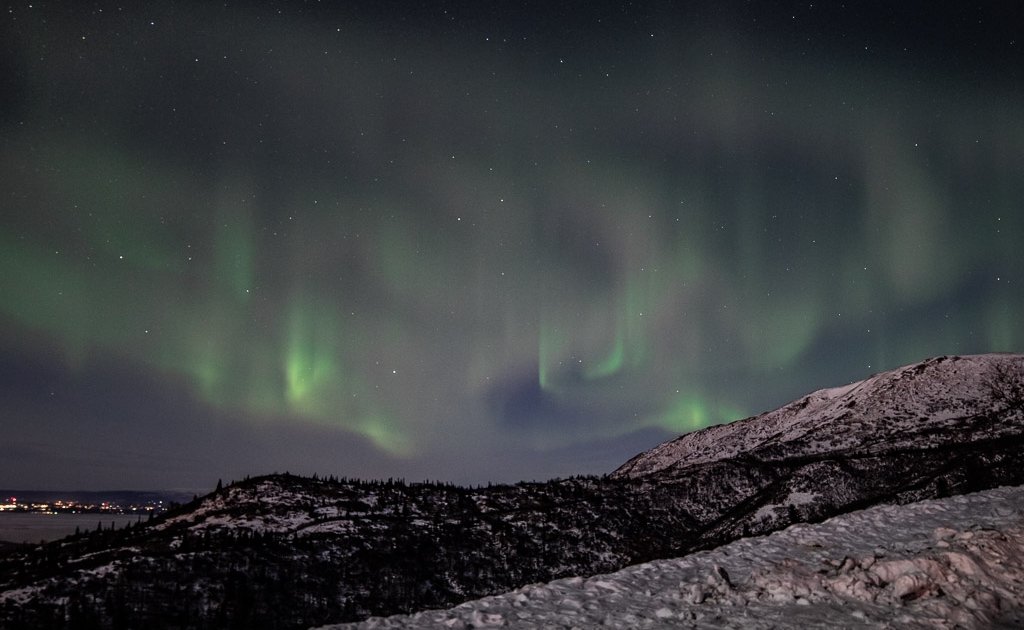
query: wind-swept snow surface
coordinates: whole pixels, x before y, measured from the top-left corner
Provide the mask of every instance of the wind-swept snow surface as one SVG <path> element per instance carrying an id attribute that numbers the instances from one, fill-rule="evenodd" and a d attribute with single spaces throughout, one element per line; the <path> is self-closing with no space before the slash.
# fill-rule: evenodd
<path id="1" fill-rule="evenodd" d="M 1024 628 L 1024 487 L 1013 487 L 899 506 L 881 506 L 840 516 L 816 525 L 799 524 L 768 536 L 742 539 L 721 547 L 680 558 L 637 565 L 609 575 L 564 579 L 470 602 L 448 610 L 382 618 L 332 628 L 479 628 L 483 627 L 554 628 L 623 627 L 648 628 L 797 628 L 820 627 L 865 628 Z"/>

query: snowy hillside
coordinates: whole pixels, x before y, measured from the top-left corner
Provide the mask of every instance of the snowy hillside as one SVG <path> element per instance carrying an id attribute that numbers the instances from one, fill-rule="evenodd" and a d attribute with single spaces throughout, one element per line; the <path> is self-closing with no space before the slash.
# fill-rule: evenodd
<path id="1" fill-rule="evenodd" d="M 303 478 L 286 474 L 253 478 L 233 483 L 150 522 L 122 530 L 91 531 L 38 547 L 20 548 L 0 557 L 0 628 L 124 627 L 115 620 L 131 618 L 130 627 L 268 627 L 291 628 L 446 606 L 477 597 L 574 574 L 606 572 L 644 560 L 671 556 L 692 545 L 697 528 L 671 490 L 636 481 L 582 478 L 471 489 L 445 484 Z"/>
<path id="2" fill-rule="evenodd" d="M 678 559 L 649 562 L 606 575 L 564 579 L 466 603 L 451 609 L 369 620 L 356 624 L 326 626 L 331 629 L 539 627 L 724 628 L 762 629 L 775 628 L 1024 628 L 1024 487 L 1012 487 L 900 506 L 880 506 L 832 518 L 818 525 L 795 525 L 765 537 L 748 538 Z"/>
<path id="3" fill-rule="evenodd" d="M 936 358 L 835 389 L 818 391 L 778 410 L 736 423 L 689 434 L 636 457 L 612 475 L 472 488 L 442 484 L 268 475 L 230 484 L 147 523 L 123 530 L 87 532 L 42 546 L 19 548 L 0 555 L 0 627 L 263 627 L 297 628 L 447 607 L 473 599 L 570 576 L 604 574 L 644 562 L 673 557 L 882 504 L 904 504 L 1024 483 L 1024 355 Z M 684 563 L 663 574 L 672 588 L 651 582 L 651 595 L 617 595 L 625 584 L 663 575 L 643 565 L 621 580 L 570 580 L 553 590 L 535 589 L 521 594 L 516 614 L 529 610 L 531 597 L 554 598 L 568 621 L 605 602 L 620 602 L 605 612 L 614 626 L 632 626 L 633 608 L 651 611 L 667 625 L 697 612 L 713 627 L 741 609 L 765 607 L 760 619 L 788 619 L 807 602 L 822 602 L 836 594 L 860 599 L 865 620 L 876 605 L 903 599 L 908 610 L 954 619 L 953 612 L 926 607 L 961 598 L 964 611 L 1012 600 L 1017 592 L 973 583 L 972 566 L 938 552 L 947 543 L 983 567 L 988 552 L 1004 544 L 984 533 L 932 541 L 925 564 L 890 564 L 851 546 L 826 566 L 814 547 L 790 554 L 800 562 L 764 563 L 764 574 L 752 575 L 729 555 L 717 559 L 737 588 Z M 746 542 L 734 548 L 755 559 L 775 548 Z M 703 600 L 699 609 L 676 609 L 672 601 Z M 885 549 L 885 559 L 895 558 L 903 548 Z M 981 576 L 996 579 L 999 566 Z M 952 570 L 960 582 L 943 582 Z M 897 535 L 878 524 L 876 533 Z"/>
<path id="4" fill-rule="evenodd" d="M 1019 378 L 1024 368 L 1024 354 L 989 354 L 958 357 L 940 357 L 880 374 L 840 387 L 816 391 L 779 409 L 747 419 L 690 433 L 635 457 L 612 474 L 633 477 L 671 470 L 678 471 L 700 464 L 751 456 L 763 461 L 854 449 L 864 452 L 894 449 L 909 445 L 919 448 L 957 441 L 973 441 L 996 438 L 1020 429 L 1013 424 L 989 421 L 1012 406 L 1024 404 L 1024 385 Z"/>

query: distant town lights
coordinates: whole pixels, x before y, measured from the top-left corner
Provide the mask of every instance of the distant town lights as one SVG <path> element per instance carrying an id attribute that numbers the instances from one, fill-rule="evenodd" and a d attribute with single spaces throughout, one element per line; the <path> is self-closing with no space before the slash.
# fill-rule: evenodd
<path id="1" fill-rule="evenodd" d="M 0 512 L 10 512 L 48 514 L 59 514 L 63 513 L 80 514 L 96 514 L 125 515 L 149 513 L 150 514 L 163 512 L 166 508 L 164 501 L 160 500 L 141 502 L 128 502 L 122 503 L 113 501 L 83 502 L 71 499 L 58 499 L 51 502 L 41 502 L 23 501 L 19 503 L 16 497 L 11 497 L 5 502 L 0 503 Z"/>

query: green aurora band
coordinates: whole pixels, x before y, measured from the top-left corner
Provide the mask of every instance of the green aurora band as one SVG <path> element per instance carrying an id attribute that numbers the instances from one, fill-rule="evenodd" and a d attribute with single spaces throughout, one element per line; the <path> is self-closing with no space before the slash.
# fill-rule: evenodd
<path id="1" fill-rule="evenodd" d="M 390 455 L 406 458 L 455 452 L 490 431 L 509 444 L 546 450 L 658 429 L 661 436 L 730 421 L 783 402 L 809 385 L 829 385 L 941 353 L 1021 350 L 1024 131 L 1017 91 L 990 82 L 959 90 L 955 80 L 926 73 L 910 84 L 902 74 L 838 60 L 827 72 L 811 63 L 778 64 L 720 33 L 705 40 L 721 56 L 698 55 L 682 43 L 657 41 L 605 78 L 489 57 L 465 60 L 460 48 L 412 41 L 404 51 L 412 70 L 398 72 L 385 63 L 386 36 L 367 30 L 338 43 L 331 28 L 279 43 L 279 63 L 264 62 L 260 46 L 236 47 L 248 84 L 196 51 L 194 90 L 218 95 L 208 114 L 191 109 L 174 93 L 141 94 L 140 103 L 162 112 L 150 121 L 142 104 L 111 108 L 92 96 L 74 108 L 61 105 L 93 82 L 112 93 L 128 85 L 99 61 L 77 78 L 38 58 L 36 37 L 73 41 L 77 26 L 68 20 L 26 29 L 17 42 L 29 132 L 9 122 L 4 129 L 5 209 L 0 231 L 0 308 L 6 348 L 46 347 L 73 374 L 113 359 L 181 386 L 202 405 L 266 425 L 309 424 L 355 435 Z M 173 36 L 143 40 L 130 68 L 133 84 L 160 84 L 160 71 L 142 64 L 143 53 L 157 57 Z M 499 80 L 467 88 L 461 77 L 484 70 L 508 77 L 522 64 L 513 93 Z M 247 21 L 252 42 L 278 39 L 267 23 Z M 102 54 L 78 41 L 72 54 Z M 297 63 L 324 49 L 315 68 Z M 200 47 L 217 49 L 222 33 Z M 59 114 L 63 128 L 43 125 Z"/>

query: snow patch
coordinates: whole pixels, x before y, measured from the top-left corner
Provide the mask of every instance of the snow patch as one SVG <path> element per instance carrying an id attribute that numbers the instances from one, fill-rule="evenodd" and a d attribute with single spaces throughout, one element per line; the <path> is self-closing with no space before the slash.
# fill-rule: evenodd
<path id="1" fill-rule="evenodd" d="M 813 503 L 818 495 L 816 493 L 802 492 L 795 491 L 790 493 L 785 503 L 788 505 L 800 505 Z"/>

